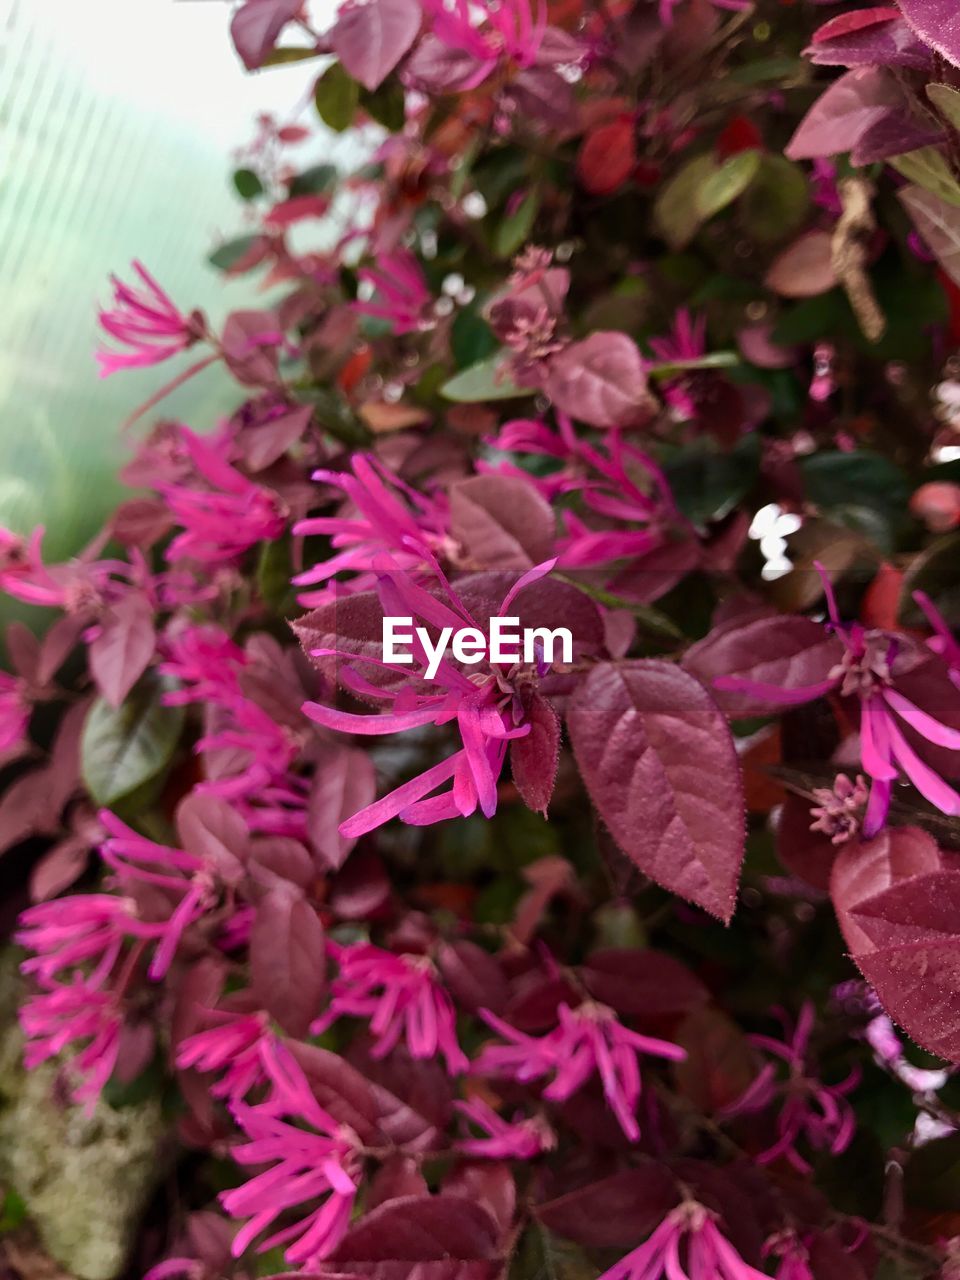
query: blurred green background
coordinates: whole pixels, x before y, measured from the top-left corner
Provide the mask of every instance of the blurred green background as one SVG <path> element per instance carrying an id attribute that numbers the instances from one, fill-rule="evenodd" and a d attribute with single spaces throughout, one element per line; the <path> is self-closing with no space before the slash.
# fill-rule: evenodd
<path id="1" fill-rule="evenodd" d="M 99 379 L 93 355 L 97 342 L 96 305 L 109 299 L 109 273 L 128 276 L 131 258 L 141 258 L 180 306 L 206 308 L 216 325 L 234 307 L 258 303 L 250 281 L 225 281 L 205 260 L 218 241 L 244 233 L 248 216 L 231 185 L 231 152 L 252 138 L 256 115 L 263 110 L 310 123 L 308 77 L 299 69 L 245 75 L 228 37 L 231 6 L 221 0 L 0 0 L 0 522 L 23 534 L 39 522 L 47 527 L 46 555 L 52 559 L 72 553 L 93 533 L 122 491 L 115 474 L 128 455 L 118 429 L 130 412 L 187 362 Z M 177 392 L 163 407 L 203 431 L 236 402 L 236 389 L 214 368 Z M 322 137 L 307 147 L 327 158 Z"/>

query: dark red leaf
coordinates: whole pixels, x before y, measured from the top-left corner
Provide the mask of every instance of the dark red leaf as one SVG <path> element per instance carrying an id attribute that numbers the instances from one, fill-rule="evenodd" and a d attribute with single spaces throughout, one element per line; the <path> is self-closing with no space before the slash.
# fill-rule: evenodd
<path id="1" fill-rule="evenodd" d="M 238 884 L 243 875 L 248 850 L 249 838 L 246 822 L 234 806 L 221 797 L 209 793 L 194 791 L 183 799 L 177 809 L 176 822 L 180 846 L 208 861 L 217 870 L 217 874 L 228 883 Z"/>
<path id="2" fill-rule="evenodd" d="M 107 611 L 88 650 L 89 667 L 99 690 L 108 703 L 115 708 L 120 706 L 153 657 L 156 644 L 153 609 L 146 597 L 137 591 L 124 597 Z"/>
<path id="3" fill-rule="evenodd" d="M 376 794 L 376 777 L 372 761 L 366 752 L 358 749 L 324 745 L 318 756 L 308 800 L 307 815 L 308 834 L 319 870 L 327 871 L 340 869 L 356 842 L 340 835 L 338 829 L 344 820 L 374 801 Z"/>
<path id="4" fill-rule="evenodd" d="M 513 780 L 526 805 L 532 810 L 546 815 L 554 787 L 558 768 L 561 736 L 560 720 L 550 703 L 537 692 L 533 692 L 524 701 L 526 717 L 531 726 L 530 734 L 512 741 L 510 749 L 510 758 Z"/>
<path id="5" fill-rule="evenodd" d="M 643 1157 L 638 1166 L 592 1183 L 535 1207 L 536 1218 L 550 1231 L 590 1248 L 629 1248 L 638 1243 L 666 1214 L 679 1201 L 680 1193 L 674 1178 L 664 1166 Z"/>
<path id="6" fill-rule="evenodd" d="M 325 948 L 323 928 L 315 911 L 294 887 L 285 883 L 269 890 L 257 905 L 250 941 L 251 986 L 256 999 L 290 1035 L 303 1036 L 318 1014 L 325 983 Z"/>
<path id="7" fill-rule="evenodd" d="M 611 663 L 596 665 L 571 699 L 568 720 L 575 755 L 592 800 L 617 843 L 641 871 L 665 887 L 727 921 L 732 917 L 744 847 L 744 807 L 741 776 L 732 737 L 723 715 L 699 681 L 667 661 L 643 660 L 616 665 Z"/>
<path id="8" fill-rule="evenodd" d="M 372 1143 L 380 1140 L 381 1135 L 377 1125 L 379 1110 L 373 1087 L 362 1075 L 341 1056 L 315 1046 L 295 1041 L 287 1041 L 287 1046 L 303 1071 L 319 1104 L 339 1122 L 353 1130 L 363 1142 Z"/>
<path id="9" fill-rule="evenodd" d="M 960 66 L 960 12 L 953 0 L 900 0 L 900 8 L 907 21 L 923 41 L 955 66 Z"/>
<path id="10" fill-rule="evenodd" d="M 277 350 L 283 338 L 278 318 L 274 312 L 262 310 L 246 310 L 231 313 L 226 320 L 221 339 L 225 362 L 233 376 L 244 385 L 273 388 L 277 382 L 278 355 Z"/>
<path id="11" fill-rule="evenodd" d="M 773 615 L 749 619 L 740 624 L 736 621 L 717 628 L 688 650 L 683 660 L 683 666 L 711 691 L 718 705 L 732 718 L 766 715 L 782 711 L 782 703 L 753 694 L 716 689 L 714 681 L 719 677 L 732 676 L 788 689 L 821 683 L 840 661 L 843 651 L 840 641 L 820 624 L 804 617 Z"/>
<path id="12" fill-rule="evenodd" d="M 861 904 L 901 881 L 940 870 L 944 864 L 943 856 L 931 835 L 916 827 L 887 828 L 874 839 L 866 842 L 855 840 L 845 845 L 835 861 L 831 881 L 831 894 L 839 923 L 848 946 L 854 955 L 870 947 L 870 941 L 854 920 L 854 913 Z"/>
<path id="13" fill-rule="evenodd" d="M 302 0 L 247 0 L 234 14 L 230 26 L 231 35 L 235 46 L 247 70 L 253 70 L 262 66 L 286 24 L 294 18 L 302 7 Z"/>
<path id="14" fill-rule="evenodd" d="M 620 1015 L 631 1017 L 659 1017 L 684 1014 L 709 1002 L 709 992 L 695 975 L 683 964 L 668 954 L 651 950 L 611 949 L 592 953 L 580 969 L 581 980 L 596 999 L 610 1006 Z"/>
<path id="15" fill-rule="evenodd" d="M 471 1013 L 485 1007 L 496 1013 L 501 1013 L 508 999 L 508 984 L 502 969 L 495 958 L 476 944 L 467 940 L 442 944 L 438 951 L 437 962 L 442 977 L 458 1005 Z"/>
<path id="16" fill-rule="evenodd" d="M 525 570 L 548 559 L 554 550 L 555 518 L 551 507 L 533 486 L 519 477 L 486 474 L 472 477 L 453 486 L 450 492 L 450 532 L 460 545 L 463 560 L 472 567 L 480 568 Z"/>
<path id="17" fill-rule="evenodd" d="M 608 195 L 618 190 L 629 178 L 637 162 L 635 120 L 630 116 L 625 116 L 594 127 L 585 135 L 577 158 L 576 171 L 581 185 L 591 194 Z"/>
<path id="18" fill-rule="evenodd" d="M 649 418 L 654 403 L 648 389 L 643 359 L 634 341 L 622 332 L 595 332 L 582 341 L 571 344 L 551 361 L 545 389 L 558 409 L 583 422 L 597 427 L 612 427 L 638 424 Z"/>
<path id="19" fill-rule="evenodd" d="M 812 106 L 795 132 L 784 153 L 793 160 L 827 157 L 852 150 L 871 127 L 891 114 L 903 109 L 904 95 L 896 80 L 881 68 L 870 66 L 849 71 L 833 83 Z"/>
<path id="20" fill-rule="evenodd" d="M 344 6 L 328 37 L 334 51 L 349 74 L 371 92 L 376 90 L 411 47 L 419 31 L 422 14 L 417 0 L 369 0 L 365 4 Z"/>
<path id="21" fill-rule="evenodd" d="M 820 891 L 829 891 L 833 865 L 840 848 L 821 832 L 811 830 L 811 803 L 805 798 L 789 792 L 777 818 L 775 831 L 777 855 L 788 870 Z"/>

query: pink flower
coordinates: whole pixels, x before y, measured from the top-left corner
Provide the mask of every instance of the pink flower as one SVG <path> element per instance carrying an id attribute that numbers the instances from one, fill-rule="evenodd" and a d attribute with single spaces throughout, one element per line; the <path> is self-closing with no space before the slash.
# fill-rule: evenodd
<path id="1" fill-rule="evenodd" d="M 444 0 L 421 0 L 424 12 L 432 18 L 434 36 L 450 48 L 460 50 L 469 55 L 476 64 L 473 72 L 457 84 L 460 90 L 473 89 L 489 77 L 501 61 L 508 59 L 522 69 L 537 63 L 547 28 L 547 7 L 543 0 L 536 0 L 536 14 L 530 0 L 503 0 L 496 8 L 484 6 L 481 20 L 478 26 L 476 8 L 467 0 L 453 0 L 451 5 Z"/>
<path id="2" fill-rule="evenodd" d="M 524 1118 L 511 1122 L 505 1120 L 480 1098 L 455 1103 L 457 1110 L 470 1122 L 485 1133 L 486 1137 L 461 1139 L 456 1144 L 458 1150 L 468 1156 L 497 1160 L 530 1160 L 556 1146 L 556 1135 L 542 1116 Z"/>
<path id="3" fill-rule="evenodd" d="M 32 708 L 23 679 L 4 671 L 0 671 L 0 758 L 19 747 L 26 737 L 30 721 Z"/>
<path id="4" fill-rule="evenodd" d="M 713 1214 L 699 1203 L 687 1201 L 672 1211 L 655 1230 L 648 1240 L 603 1274 L 599 1280 L 736 1280 L 769 1280 L 765 1275 L 745 1262 L 718 1228 Z"/>
<path id="5" fill-rule="evenodd" d="M 367 715 L 351 713 L 310 701 L 302 708 L 309 717 L 326 728 L 367 736 L 389 734 L 429 724 L 444 725 L 456 721 L 463 748 L 340 824 L 339 831 L 346 839 L 360 836 L 395 817 L 413 825 L 425 825 L 474 813 L 478 807 L 489 818 L 497 809 L 497 781 L 504 765 L 509 742 L 530 732 L 524 706 L 507 672 L 479 667 L 470 679 L 446 659 L 440 661 L 431 687 L 440 687 L 437 693 L 419 692 L 423 686 L 414 669 L 426 670 L 428 658 L 418 640 L 413 641 L 414 667 L 377 663 L 408 681 L 399 691 L 374 686 L 350 667 L 341 673 L 342 682 L 370 699 L 394 703 L 392 712 Z M 450 603 L 423 589 L 386 560 L 378 571 L 378 594 L 386 616 L 407 617 L 456 631 L 467 625 L 483 631 L 435 565 Z M 504 598 L 496 613 L 508 617 L 511 603 L 523 588 L 547 574 L 555 562 L 549 561 L 522 574 Z M 449 781 L 450 788 L 435 796 L 430 795 Z M 327 650 L 313 650 L 315 657 L 329 654 Z M 356 655 L 329 651 L 354 660 Z"/>
<path id="6" fill-rule="evenodd" d="M 107 894 L 79 894 L 38 904 L 22 911 L 14 941 L 26 950 L 35 953 L 21 965 L 23 973 L 34 975 L 46 985 L 61 978 L 65 970 L 80 970 L 93 965 L 89 978 L 93 986 L 99 985 L 112 970 L 135 923 L 137 906 L 129 899 Z"/>
<path id="7" fill-rule="evenodd" d="M 927 642 L 928 647 L 943 658 L 949 666 L 951 679 L 960 689 L 960 644 L 940 612 L 924 592 L 914 592 L 914 599 L 922 610 L 934 632 L 933 636 Z"/>
<path id="8" fill-rule="evenodd" d="M 846 625 L 840 621 L 833 590 L 824 575 L 830 622 L 826 625 L 842 640 L 845 650 L 839 664 L 818 684 L 786 689 L 739 677 L 725 676 L 714 681 L 719 689 L 747 692 L 784 705 L 799 705 L 836 692 L 845 697 L 858 697 L 861 711 L 861 762 L 865 773 L 873 780 L 863 824 L 864 836 L 875 836 L 886 820 L 894 782 L 901 769 L 920 793 L 943 814 L 960 815 L 960 796 L 919 757 L 899 728 L 902 721 L 927 741 L 960 752 L 960 732 L 945 725 L 906 698 L 896 687 L 899 640 L 883 631 L 867 631 L 858 623 Z"/>
<path id="9" fill-rule="evenodd" d="M 0 588 L 14 598 L 33 605 L 59 608 L 84 619 L 94 617 L 103 604 L 112 573 L 129 573 L 129 566 L 121 562 L 92 560 L 89 550 L 65 564 L 46 566 L 42 554 L 43 526 L 38 526 L 31 534 L 28 542 L 20 544 L 17 556 L 8 557 L 6 565 L 0 571 Z"/>
<path id="10" fill-rule="evenodd" d="M 418 260 L 410 252 L 399 250 L 379 258 L 377 267 L 360 267 L 357 277 L 376 290 L 370 301 L 358 301 L 352 304 L 352 309 L 360 314 L 389 321 L 395 335 L 428 330 L 435 325 L 437 317 L 433 309 L 433 298 Z"/>
<path id="11" fill-rule="evenodd" d="M 860 817 L 868 798 L 868 788 L 862 776 L 858 775 L 853 783 L 846 774 L 838 774 L 832 788 L 814 788 L 812 793 L 817 803 L 811 810 L 811 815 L 814 819 L 810 826 L 810 831 L 818 831 L 828 836 L 833 844 L 839 845 L 851 839 L 860 830 Z"/>
<path id="12" fill-rule="evenodd" d="M 681 308 L 675 314 L 672 328 L 666 336 L 649 338 L 649 346 L 661 362 L 672 364 L 699 360 L 706 352 L 706 316 L 693 317 L 687 309 Z M 661 385 L 661 391 L 666 402 L 684 418 L 691 419 L 697 416 L 697 405 L 689 390 L 688 381 L 684 376 L 665 378 Z"/>
<path id="13" fill-rule="evenodd" d="M 563 1102 L 577 1092 L 593 1074 L 599 1075 L 606 1098 L 627 1137 L 634 1142 L 641 1136 L 636 1114 L 642 1086 L 638 1055 L 645 1054 L 676 1061 L 685 1060 L 686 1052 L 674 1043 L 638 1034 L 621 1025 L 611 1009 L 589 1000 L 572 1010 L 566 1003 L 558 1005 L 559 1026 L 540 1039 L 520 1032 L 488 1011 L 481 1012 L 487 1024 L 509 1043 L 487 1046 L 473 1064 L 473 1073 L 480 1075 L 504 1075 L 523 1083 L 554 1075 L 543 1093 L 545 1100 Z"/>
<path id="14" fill-rule="evenodd" d="M 317 1207 L 306 1209 L 298 1221 L 277 1231 L 258 1246 L 258 1253 L 292 1241 L 284 1253 L 286 1260 L 307 1270 L 334 1250 L 349 1226 L 360 1168 L 359 1144 L 355 1134 L 339 1124 L 318 1104 L 300 1067 L 288 1049 L 280 1043 L 261 1041 L 262 1064 L 272 1090 L 267 1100 L 252 1106 L 238 1101 L 232 1107 L 234 1118 L 249 1140 L 231 1149 L 234 1160 L 243 1165 L 268 1166 L 243 1185 L 219 1195 L 224 1209 L 233 1217 L 249 1219 L 237 1234 L 232 1245 L 233 1256 L 240 1257 L 252 1242 L 288 1211 L 320 1201 Z"/>
<path id="15" fill-rule="evenodd" d="M 109 836 L 100 849 L 104 862 L 113 869 L 119 886 L 133 894 L 139 885 L 161 891 L 150 899 L 152 909 L 158 903 L 167 904 L 166 918 L 155 922 L 131 921 L 130 931 L 158 943 L 148 971 L 150 979 L 159 980 L 167 973 L 186 930 L 205 915 L 219 901 L 219 878 L 214 868 L 198 855 L 158 844 L 135 832 L 108 810 L 101 810 L 99 817 Z"/>
<path id="16" fill-rule="evenodd" d="M 176 1063 L 179 1068 L 193 1068 L 202 1072 L 222 1072 L 221 1078 L 209 1089 L 213 1096 L 239 1103 L 256 1086 L 264 1081 L 262 1042 L 270 1036 L 268 1020 L 262 1012 L 234 1015 L 214 1010 L 210 1016 L 216 1020 L 216 1025 L 183 1039 L 176 1049 Z"/>
<path id="17" fill-rule="evenodd" d="M 336 487 L 344 493 L 348 506 L 336 516 L 309 517 L 293 525 L 294 536 L 326 535 L 337 553 L 292 579 L 297 587 L 327 584 L 322 591 L 298 595 L 299 602 L 311 608 L 330 599 L 330 580 L 344 571 L 359 575 L 348 582 L 350 591 L 368 588 L 376 581 L 372 571 L 375 558 L 388 552 L 397 566 L 411 573 L 421 573 L 433 563 L 434 554 L 447 554 L 453 550 L 453 541 L 448 532 L 449 507 L 444 496 L 420 494 L 386 469 L 372 454 L 353 454 L 352 473 L 315 470 L 313 479 Z"/>
<path id="18" fill-rule="evenodd" d="M 162 484 L 159 489 L 174 520 L 182 529 L 166 550 L 166 560 L 194 559 L 208 566 L 236 558 L 259 543 L 271 541 L 281 535 L 286 523 L 286 508 L 275 493 L 251 481 L 223 460 L 215 448 L 184 428 L 182 435 L 197 474 L 189 480 Z"/>
<path id="19" fill-rule="evenodd" d="M 98 317 L 101 328 L 126 351 L 103 348 L 96 353 L 102 378 L 122 369 L 147 366 L 160 363 L 186 349 L 204 336 L 205 327 L 202 315 L 196 311 L 188 316 L 180 312 L 168 296 L 140 262 L 134 261 L 133 268 L 140 279 L 140 285 L 126 285 L 115 276 L 111 277 L 114 293 L 112 310 L 100 310 Z"/>
<path id="20" fill-rule="evenodd" d="M 782 1096 L 784 1100 L 777 1117 L 778 1141 L 756 1157 L 758 1163 L 766 1164 L 783 1157 L 795 1168 L 804 1173 L 811 1172 L 811 1167 L 798 1151 L 795 1144 L 803 1137 L 815 1150 L 828 1150 L 836 1156 L 847 1149 L 855 1131 L 855 1115 L 846 1097 L 858 1084 L 861 1072 L 856 1068 L 839 1084 L 827 1086 L 809 1073 L 808 1061 L 810 1036 L 814 1025 L 814 1007 L 808 1000 L 803 1006 L 794 1028 L 784 1019 L 788 1037 L 784 1042 L 760 1034 L 749 1037 L 754 1046 L 788 1065 L 789 1075 L 785 1084 L 778 1083 L 776 1065 L 767 1063 L 741 1097 L 725 1108 L 725 1115 L 732 1116 L 764 1110 Z"/>
<path id="21" fill-rule="evenodd" d="M 320 1034 L 342 1016 L 356 1017 L 367 1021 L 375 1042 L 371 1054 L 376 1058 L 383 1058 L 403 1039 L 412 1057 L 420 1059 L 444 1058 L 450 1075 L 466 1071 L 468 1061 L 457 1043 L 454 1007 L 447 992 L 439 985 L 433 963 L 425 956 L 393 953 L 365 944 L 346 948 L 334 948 L 340 971 L 332 985 L 329 1009 L 311 1028 L 312 1034 Z"/>
<path id="22" fill-rule="evenodd" d="M 20 1023 L 27 1041 L 23 1060 L 28 1070 L 85 1040 L 69 1064 L 69 1072 L 78 1082 L 73 1092 L 74 1099 L 91 1107 L 114 1071 L 119 1053 L 122 1019 L 120 1000 L 114 991 L 96 989 L 93 983 L 77 974 L 71 983 L 53 987 L 29 998 L 20 1009 Z"/>

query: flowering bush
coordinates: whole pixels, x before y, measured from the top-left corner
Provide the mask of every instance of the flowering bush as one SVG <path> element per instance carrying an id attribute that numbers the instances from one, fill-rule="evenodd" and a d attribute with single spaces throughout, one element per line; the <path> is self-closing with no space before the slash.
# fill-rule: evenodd
<path id="1" fill-rule="evenodd" d="M 2 847 L 34 851 L 20 924 L 27 1066 L 57 1058 L 65 1087 L 87 1108 L 159 1091 L 172 1110 L 183 1160 L 174 1220 L 144 1233 L 137 1261 L 153 1280 L 288 1273 L 381 1280 L 742 1280 L 960 1275 L 960 1099 L 951 1065 L 960 1062 L 960 191 L 960 31 L 952 0 L 900 0 L 899 8 L 733 0 L 348 0 L 322 31 L 299 0 L 243 0 L 232 13 L 231 38 L 248 70 L 300 78 L 329 129 L 364 126 L 374 153 L 353 173 L 295 162 L 309 127 L 265 118 L 235 177 L 251 230 L 212 255 L 227 275 L 256 274 L 274 301 L 214 325 L 135 262 L 102 312 L 101 374 L 191 357 L 130 420 L 157 413 L 167 389 L 218 361 L 238 383 L 236 412 L 203 432 L 162 418 L 140 438 L 123 475 L 133 490 L 95 542 L 67 564 L 45 562 L 41 534 L 0 536 L 0 586 L 11 598 L 58 611 L 42 639 L 14 622 L 0 692 Z M 491 657 L 491 619 L 511 616 L 541 640 L 509 664 Z M 303 225 L 341 211 L 350 226 L 324 253 L 297 250 Z M 414 637 L 405 663 L 383 649 L 384 618 L 405 618 Z M 461 630 L 474 636 L 471 659 L 440 645 Z M 557 627 L 570 631 L 569 654 L 545 644 Z"/>

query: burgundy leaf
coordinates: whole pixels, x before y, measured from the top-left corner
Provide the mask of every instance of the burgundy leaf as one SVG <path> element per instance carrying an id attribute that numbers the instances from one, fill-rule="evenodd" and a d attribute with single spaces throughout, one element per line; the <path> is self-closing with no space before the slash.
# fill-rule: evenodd
<path id="1" fill-rule="evenodd" d="M 383 1141 L 413 1152 L 433 1150 L 444 1142 L 443 1134 L 451 1119 L 453 1094 L 450 1080 L 439 1060 L 413 1059 L 402 1044 L 384 1058 L 376 1059 L 371 1056 L 367 1037 L 359 1037 L 349 1048 L 350 1059 L 372 1088 L 376 1106 L 376 1122 Z"/>
<path id="2" fill-rule="evenodd" d="M 550 703 L 535 691 L 524 699 L 526 717 L 531 727 L 529 734 L 513 741 L 510 750 L 510 760 L 514 782 L 525 804 L 532 810 L 546 815 L 554 787 L 558 768 L 561 732 L 559 718 Z"/>
<path id="3" fill-rule="evenodd" d="M 373 763 L 365 750 L 324 745 L 319 752 L 308 800 L 307 823 L 309 839 L 319 870 L 339 870 L 357 841 L 340 836 L 338 828 L 345 819 L 374 801 L 376 794 L 376 778 Z"/>
<path id="4" fill-rule="evenodd" d="M 307 405 L 298 407 L 258 425 L 250 430 L 243 438 L 244 457 L 249 471 L 258 472 L 271 465 L 284 455 L 291 446 L 302 438 L 312 418 L 313 412 L 312 406 Z"/>
<path id="5" fill-rule="evenodd" d="M 757 1068 L 754 1053 L 743 1031 L 726 1014 L 712 1007 L 702 1007 L 691 1012 L 671 1038 L 687 1051 L 687 1058 L 673 1066 L 673 1070 L 678 1092 L 703 1113 L 712 1114 L 728 1106 L 741 1096 L 757 1075 Z"/>
<path id="6" fill-rule="evenodd" d="M 874 65 L 849 71 L 832 84 L 812 106 L 792 137 L 784 153 L 792 160 L 828 157 L 852 150 L 868 129 L 886 116 L 901 109 L 904 101 L 903 93 L 893 76 Z"/>
<path id="7" fill-rule="evenodd" d="M 828 291 L 836 285 L 837 279 L 833 264 L 831 234 L 823 230 L 812 230 L 802 235 L 777 255 L 766 273 L 765 283 L 774 293 L 787 298 L 805 298 L 817 296 Z"/>
<path id="8" fill-rule="evenodd" d="M 273 388 L 277 382 L 278 355 L 277 350 L 283 339 L 278 318 L 271 310 L 246 310 L 231 313 L 226 320 L 221 339 L 225 362 L 233 376 L 244 385 Z"/>
<path id="9" fill-rule="evenodd" d="M 56 896 L 76 882 L 86 869 L 92 849 L 87 841 L 77 836 L 71 836 L 55 845 L 34 865 L 30 877 L 30 897 L 32 902 L 40 902 Z"/>
<path id="10" fill-rule="evenodd" d="M 639 1165 L 587 1185 L 536 1207 L 535 1216 L 548 1230 L 590 1248 L 629 1248 L 636 1244 L 659 1223 L 681 1197 L 675 1181 L 665 1166 L 642 1157 Z"/>
<path id="11" fill-rule="evenodd" d="M 254 879 L 265 884 L 275 884 L 279 881 L 285 881 L 306 891 L 313 883 L 316 875 L 313 860 L 305 845 L 292 837 L 280 836 L 265 836 L 253 839 L 250 844 L 250 868 Z"/>
<path id="12" fill-rule="evenodd" d="M 711 690 L 719 706 L 732 718 L 771 715 L 783 710 L 783 704 L 756 694 L 715 689 L 714 681 L 720 677 L 732 676 L 782 688 L 793 689 L 822 682 L 840 661 L 843 653 L 841 642 L 820 624 L 804 617 L 775 615 L 758 617 L 718 627 L 688 650 L 683 660 L 684 668 Z"/>
<path id="13" fill-rule="evenodd" d="M 923 1048 L 952 1062 L 960 1062 L 960 939 L 955 938 L 948 942 L 941 939 L 882 949 L 855 957 L 858 967 L 874 988 L 886 1011 Z"/>
<path id="14" fill-rule="evenodd" d="M 851 152 L 851 162 L 858 166 L 870 164 L 911 151 L 942 142 L 944 137 L 943 131 L 925 118 L 912 115 L 906 108 L 888 113 L 876 121 L 859 137 Z"/>
<path id="15" fill-rule="evenodd" d="M 960 67 L 960 11 L 952 0 L 900 0 L 900 8 L 907 21 L 923 41 L 948 61 Z"/>
<path id="16" fill-rule="evenodd" d="M 404 70 L 404 76 L 413 85 L 426 93 L 449 93 L 457 91 L 469 82 L 476 69 L 476 62 L 466 50 L 450 48 L 429 31 L 418 43 Z"/>
<path id="17" fill-rule="evenodd" d="M 332 48 L 349 74 L 371 92 L 376 90 L 411 47 L 419 31 L 422 13 L 417 0 L 368 0 L 364 4 L 344 6 L 329 36 Z"/>
<path id="18" fill-rule="evenodd" d="M 222 797 L 203 792 L 193 791 L 181 801 L 176 813 L 176 824 L 181 847 L 209 861 L 220 877 L 230 884 L 237 885 L 242 879 L 249 841 L 247 825 L 237 809 Z"/>
<path id="19" fill-rule="evenodd" d="M 744 846 L 744 807 L 741 776 L 733 741 L 722 713 L 699 682 L 669 662 L 653 660 L 596 665 L 571 699 L 568 720 L 575 755 L 591 798 L 618 845 L 644 874 L 727 922 L 732 916 Z"/>
<path id="20" fill-rule="evenodd" d="M 303 1036 L 318 1013 L 325 983 L 325 946 L 323 929 L 314 909 L 291 885 L 284 884 L 269 890 L 257 905 L 250 941 L 251 986 L 256 999 L 290 1035 Z"/>
<path id="21" fill-rule="evenodd" d="M 811 830 L 811 803 L 808 799 L 789 792 L 777 818 L 775 831 L 777 855 L 786 868 L 808 884 L 821 891 L 829 891 L 833 865 L 840 849 L 823 832 Z"/>
<path id="22" fill-rule="evenodd" d="M 54 622 L 43 638 L 36 677 L 39 684 L 46 685 L 54 676 L 75 646 L 84 627 L 82 619 L 72 615 L 65 615 Z"/>
<path id="23" fill-rule="evenodd" d="M 295 1041 L 286 1041 L 287 1046 L 306 1076 L 312 1092 L 321 1106 L 341 1124 L 353 1130 L 364 1143 L 378 1142 L 381 1136 L 377 1124 L 379 1110 L 373 1087 L 362 1075 L 341 1056 L 315 1046 Z"/>
<path id="24" fill-rule="evenodd" d="M 40 651 L 40 643 L 34 633 L 21 622 L 16 621 L 9 624 L 4 635 L 11 665 L 19 676 L 31 683 L 36 682 Z"/>
<path id="25" fill-rule="evenodd" d="M 261 67 L 275 45 L 276 41 L 286 24 L 296 17 L 302 6 L 302 0 L 247 0 L 234 14 L 230 26 L 231 35 L 235 46 L 247 70 L 254 70 Z"/>
<path id="26" fill-rule="evenodd" d="M 508 985 L 502 969 L 495 958 L 476 944 L 466 940 L 442 944 L 437 954 L 437 964 L 445 984 L 459 1006 L 472 1014 L 483 1007 L 500 1014 L 507 1003 Z"/>
<path id="27" fill-rule="evenodd" d="M 872 946 L 856 921 L 853 914 L 860 905 L 901 881 L 940 870 L 944 864 L 943 855 L 930 835 L 916 827 L 887 828 L 872 840 L 865 842 L 854 840 L 845 845 L 835 861 L 831 881 L 831 894 L 838 921 L 850 951 L 855 955 Z"/>
<path id="28" fill-rule="evenodd" d="M 931 49 L 920 41 L 896 9 L 884 8 L 855 10 L 830 20 L 814 33 L 813 42 L 805 54 L 817 65 L 837 65 L 846 67 L 869 66 L 901 66 L 926 71 L 932 66 Z"/>
<path id="29" fill-rule="evenodd" d="M 374 1175 L 366 1189 L 364 1201 L 367 1212 L 381 1204 L 401 1197 L 426 1196 L 430 1194 L 428 1185 L 420 1170 L 420 1164 L 412 1157 L 401 1154 L 396 1154 L 387 1158 Z"/>
<path id="30" fill-rule="evenodd" d="M 505 1163 L 483 1162 L 459 1165 L 444 1181 L 442 1188 L 444 1195 L 461 1196 L 485 1209 L 497 1224 L 501 1237 L 506 1238 L 514 1223 L 517 1201 L 516 1183 L 509 1166 Z"/>
<path id="31" fill-rule="evenodd" d="M 143 549 L 149 548 L 174 527 L 174 521 L 165 503 L 159 500 L 140 498 L 122 503 L 115 511 L 111 520 L 111 532 L 124 546 L 137 546 Z"/>
<path id="32" fill-rule="evenodd" d="M 582 341 L 571 344 L 551 361 L 545 389 L 560 411 L 593 426 L 608 427 L 631 425 L 645 421 L 650 415 L 653 402 L 648 388 L 644 363 L 636 344 L 626 334 L 618 332 L 595 332 Z"/>
<path id="33" fill-rule="evenodd" d="M 98 633 L 89 646 L 89 667 L 98 688 L 108 703 L 115 708 L 120 706 L 153 657 L 156 644 L 153 609 L 145 595 L 135 592 L 126 596 L 108 610 L 99 626 Z"/>
<path id="34" fill-rule="evenodd" d="M 353 1227 L 331 1257 L 328 1264 L 340 1271 L 346 1266 L 364 1276 L 376 1275 L 375 1267 L 377 1263 L 405 1262 L 496 1261 L 498 1254 L 498 1226 L 486 1209 L 459 1196 L 438 1195 L 430 1197 L 412 1196 L 389 1201 L 368 1213 Z"/>
<path id="35" fill-rule="evenodd" d="M 456 485 L 450 490 L 450 533 L 460 544 L 463 559 L 473 567 L 524 570 L 549 558 L 554 550 L 555 518 L 551 507 L 534 487 L 519 477 L 486 474 L 475 476 Z"/>
<path id="36" fill-rule="evenodd" d="M 697 977 L 679 961 L 667 954 L 650 950 L 611 949 L 592 953 L 580 969 L 580 977 L 590 994 L 623 1016 L 652 1018 L 684 1014 L 709 1002 L 710 994 Z"/>
<path id="37" fill-rule="evenodd" d="M 918 876 L 896 883 L 880 893 L 860 903 L 853 911 L 856 922 L 869 943 L 869 949 L 882 949 L 924 942 L 960 945 L 960 868 L 949 869 Z"/>

